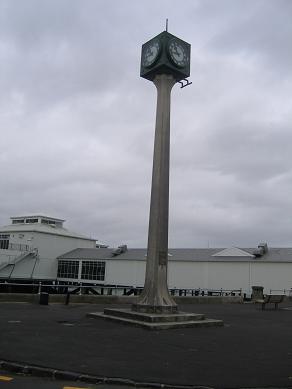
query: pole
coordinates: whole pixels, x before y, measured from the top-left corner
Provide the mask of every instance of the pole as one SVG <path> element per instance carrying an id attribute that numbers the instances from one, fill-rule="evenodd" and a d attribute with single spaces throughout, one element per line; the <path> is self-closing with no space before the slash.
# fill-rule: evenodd
<path id="1" fill-rule="evenodd" d="M 157 99 L 156 120 L 153 163 L 151 198 L 148 237 L 148 243 L 145 282 L 143 291 L 139 297 L 137 302 L 132 306 L 132 310 L 142 312 L 152 313 L 177 312 L 177 306 L 173 299 L 169 293 L 167 283 L 168 247 L 168 228 L 169 206 L 169 169 L 170 137 L 170 103 L 171 91 L 176 81 L 172 75 L 161 74 L 156 76 L 153 82 L 157 89 Z"/>

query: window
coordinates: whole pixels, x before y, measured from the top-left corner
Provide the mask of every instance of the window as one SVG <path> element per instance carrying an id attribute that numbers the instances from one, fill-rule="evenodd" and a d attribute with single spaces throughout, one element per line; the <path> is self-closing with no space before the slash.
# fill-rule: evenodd
<path id="1" fill-rule="evenodd" d="M 99 280 L 103 281 L 105 277 L 105 262 L 101 261 L 82 261 L 82 272 L 81 277 L 82 279 L 91 280 Z"/>
<path id="2" fill-rule="evenodd" d="M 41 223 L 46 224 L 52 225 L 56 225 L 56 222 L 51 220 L 43 219 L 41 219 Z"/>
<path id="3" fill-rule="evenodd" d="M 16 220 L 12 220 L 12 224 L 23 224 L 24 223 L 24 219 L 14 219 Z"/>
<path id="4" fill-rule="evenodd" d="M 0 234 L 0 239 L 9 239 L 10 238 L 10 234 Z"/>
<path id="5" fill-rule="evenodd" d="M 79 261 L 61 260 L 59 260 L 58 265 L 58 272 L 57 277 L 60 278 L 70 278 L 77 279 L 78 277 L 79 265 Z"/>
<path id="6" fill-rule="evenodd" d="M 28 223 L 38 223 L 38 219 L 36 218 L 29 218 L 31 219 L 26 219 L 25 222 Z"/>
<path id="7" fill-rule="evenodd" d="M 8 234 L 0 234 L 0 249 L 9 249 L 9 241 L 10 235 Z"/>

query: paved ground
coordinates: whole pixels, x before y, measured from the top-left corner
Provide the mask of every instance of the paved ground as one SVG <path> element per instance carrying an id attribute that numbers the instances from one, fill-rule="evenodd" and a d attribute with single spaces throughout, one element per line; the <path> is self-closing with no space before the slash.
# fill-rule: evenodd
<path id="1" fill-rule="evenodd" d="M 199 385 L 217 388 L 254 388 L 259 387 L 292 388 L 292 303 L 287 304 L 277 311 L 270 308 L 265 311 L 251 304 L 233 305 L 192 305 L 180 306 L 181 310 L 200 313 L 205 313 L 207 317 L 224 320 L 226 326 L 215 328 L 180 329 L 161 331 L 148 331 L 141 328 L 131 327 L 102 320 L 87 318 L 85 313 L 104 310 L 102 305 L 54 305 L 44 306 L 21 303 L 0 303 L 0 360 L 7 360 L 107 377 L 125 378 L 140 382 L 148 382 L 185 385 Z"/>
<path id="2" fill-rule="evenodd" d="M 0 370 L 0 388 L 3 389 L 105 389 L 98 385 L 89 385 L 82 383 L 78 382 L 54 380 L 47 378 L 33 377 L 11 374 Z M 111 389 L 116 389 L 115 387 Z"/>

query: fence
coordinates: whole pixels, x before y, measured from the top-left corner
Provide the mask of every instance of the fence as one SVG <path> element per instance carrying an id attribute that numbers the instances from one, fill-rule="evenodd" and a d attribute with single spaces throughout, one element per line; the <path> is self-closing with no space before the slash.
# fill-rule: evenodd
<path id="1" fill-rule="evenodd" d="M 278 290 L 270 289 L 269 294 L 278 295 L 285 295 L 291 297 L 292 297 L 292 288 L 290 289 L 284 289 Z"/>
<path id="2" fill-rule="evenodd" d="M 71 284 L 49 283 L 44 282 L 34 283 L 12 283 L 4 281 L 5 282 L 0 282 L 0 293 L 27 293 L 38 294 L 45 292 L 52 294 L 77 294 L 114 295 L 122 296 L 139 295 L 143 289 L 142 287 L 130 286 L 84 285 L 82 283 L 78 284 Z M 203 289 L 199 288 L 193 289 L 182 289 L 172 288 L 168 290 L 172 296 L 242 296 L 243 294 L 241 289 L 235 289 L 231 290 L 223 289 Z"/>
<path id="3" fill-rule="evenodd" d="M 31 249 L 32 248 L 28 245 L 24 244 L 13 243 L 9 243 L 8 249 L 12 250 L 23 251 L 30 251 Z"/>

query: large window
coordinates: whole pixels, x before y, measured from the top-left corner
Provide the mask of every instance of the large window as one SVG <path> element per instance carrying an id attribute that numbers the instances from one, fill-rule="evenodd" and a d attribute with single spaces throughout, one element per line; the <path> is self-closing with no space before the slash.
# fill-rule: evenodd
<path id="1" fill-rule="evenodd" d="M 46 224 L 52 225 L 56 225 L 56 222 L 51 220 L 43 219 L 41 219 L 41 223 Z"/>
<path id="2" fill-rule="evenodd" d="M 0 249 L 9 249 L 9 241 L 10 235 L 8 234 L 0 234 Z"/>
<path id="3" fill-rule="evenodd" d="M 105 262 L 101 261 L 82 261 L 82 272 L 81 277 L 82 279 L 91 280 L 99 280 L 103 281 L 105 277 Z"/>
<path id="4" fill-rule="evenodd" d="M 79 265 L 79 261 L 61 260 L 59 260 L 58 265 L 58 273 L 57 277 L 60 278 L 66 278 L 77 279 L 78 277 Z"/>
<path id="5" fill-rule="evenodd" d="M 28 218 L 30 219 L 26 219 L 25 222 L 25 223 L 29 224 L 34 223 L 38 223 L 38 218 Z"/>
<path id="6" fill-rule="evenodd" d="M 24 219 L 14 219 L 16 220 L 12 220 L 12 224 L 23 224 L 24 223 Z"/>

